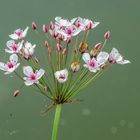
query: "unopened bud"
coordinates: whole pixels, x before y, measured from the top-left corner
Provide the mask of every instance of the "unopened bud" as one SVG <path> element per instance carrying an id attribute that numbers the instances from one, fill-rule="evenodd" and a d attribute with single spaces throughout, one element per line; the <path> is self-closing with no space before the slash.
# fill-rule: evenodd
<path id="1" fill-rule="evenodd" d="M 90 54 L 92 57 L 96 56 L 99 52 L 101 47 L 101 43 L 97 43 L 94 47 L 90 52 Z"/>
<path id="2" fill-rule="evenodd" d="M 66 41 L 68 44 L 71 42 L 71 38 L 67 38 Z"/>
<path id="3" fill-rule="evenodd" d="M 107 31 L 104 36 L 104 37 L 107 41 L 110 37 L 110 31 Z"/>
<path id="4" fill-rule="evenodd" d="M 77 27 L 81 27 L 79 26 L 81 25 L 79 20 L 78 19 L 75 23 L 76 28 Z"/>
<path id="5" fill-rule="evenodd" d="M 91 21 L 90 20 L 87 26 L 87 29 L 91 29 L 93 25 L 93 22 Z"/>
<path id="6" fill-rule="evenodd" d="M 53 30 L 54 30 L 55 27 L 53 22 L 51 20 L 50 25 L 50 29 Z"/>
<path id="7" fill-rule="evenodd" d="M 80 62 L 78 61 L 76 61 L 72 63 L 71 66 L 71 70 L 74 72 L 78 72 L 80 68 Z"/>
<path id="8" fill-rule="evenodd" d="M 19 94 L 19 90 L 16 90 L 13 94 L 14 97 L 17 97 Z"/>
<path id="9" fill-rule="evenodd" d="M 37 26 L 35 22 L 32 22 L 32 26 L 33 30 L 37 30 Z"/>
<path id="10" fill-rule="evenodd" d="M 58 52 L 60 52 L 62 49 L 61 45 L 58 43 L 57 43 L 56 47 Z"/>
<path id="11" fill-rule="evenodd" d="M 62 53 L 64 54 L 62 55 L 66 55 L 67 54 L 67 50 L 68 49 L 64 48 Z"/>
<path id="12" fill-rule="evenodd" d="M 51 48 L 49 46 L 48 49 L 48 53 L 50 57 L 51 52 Z"/>
<path id="13" fill-rule="evenodd" d="M 97 50 L 99 50 L 101 47 L 102 43 L 100 42 L 98 43 L 93 47 Z"/>
<path id="14" fill-rule="evenodd" d="M 44 41 L 46 42 L 44 43 L 45 47 L 49 48 L 49 44 L 48 41 Z"/>
<path id="15" fill-rule="evenodd" d="M 45 24 L 43 24 L 42 27 L 43 32 L 46 33 L 48 32 L 48 30 Z"/>
<path id="16" fill-rule="evenodd" d="M 79 46 L 79 51 L 82 53 L 86 52 L 88 49 L 88 44 L 84 42 L 81 42 Z"/>

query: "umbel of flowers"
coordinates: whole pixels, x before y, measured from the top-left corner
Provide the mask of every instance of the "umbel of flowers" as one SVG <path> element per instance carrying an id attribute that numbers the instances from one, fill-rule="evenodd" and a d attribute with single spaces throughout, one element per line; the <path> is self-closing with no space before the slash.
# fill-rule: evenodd
<path id="1" fill-rule="evenodd" d="M 15 30 L 12 34 L 9 35 L 10 39 L 6 44 L 5 52 L 10 54 L 8 62 L 0 62 L 0 68 L 6 75 L 13 73 L 22 80 L 25 86 L 30 86 L 35 87 L 37 91 L 38 91 L 44 95 L 52 101 L 52 105 L 47 108 L 56 107 L 56 110 L 52 135 L 52 140 L 56 140 L 58 124 L 60 115 L 61 108 L 61 104 L 68 103 L 72 102 L 75 96 L 84 88 L 90 83 L 103 73 L 105 69 L 109 67 L 113 64 L 126 64 L 131 62 L 129 60 L 125 60 L 123 56 L 119 52 L 116 48 L 112 48 L 111 52 L 107 52 L 103 50 L 107 42 L 110 38 L 110 31 L 107 31 L 104 36 L 104 41 L 98 43 L 93 46 L 88 42 L 88 36 L 89 32 L 99 25 L 99 23 L 91 20 L 79 17 L 74 18 L 70 20 L 61 18 L 62 17 L 56 17 L 54 22 L 51 21 L 48 27 L 44 24 L 42 26 L 42 33 L 46 37 L 43 40 L 38 30 L 38 27 L 35 22 L 32 22 L 32 28 L 35 32 L 38 39 L 37 45 L 26 40 L 27 33 L 30 27 L 26 27 L 24 30 L 20 29 Z M 35 51 L 36 47 L 42 48 L 42 55 L 45 61 L 41 62 L 37 55 L 35 55 Z M 17 70 L 22 63 L 22 67 L 23 75 L 19 74 Z M 21 88 L 14 92 L 14 96 L 18 96 Z M 45 67 L 42 68 L 44 65 L 45 62 Z"/>

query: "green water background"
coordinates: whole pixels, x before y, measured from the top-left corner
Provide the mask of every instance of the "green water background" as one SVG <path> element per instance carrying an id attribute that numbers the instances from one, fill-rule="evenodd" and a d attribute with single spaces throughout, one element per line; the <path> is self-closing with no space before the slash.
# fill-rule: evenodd
<path id="1" fill-rule="evenodd" d="M 68 0 L 0 0 L 0 60 L 3 60 L 3 51 L 5 47 L 5 42 L 9 39 L 8 36 L 13 30 L 19 27 L 23 28 L 27 25 L 30 25 L 32 21 L 36 21 L 40 27 L 43 22 L 47 24 L 57 16 L 61 16 L 71 18 L 77 16 L 91 18 L 101 23 L 90 35 L 89 41 L 92 43 L 96 43 L 103 39 L 103 34 L 108 30 L 111 30 L 111 39 L 107 46 L 109 51 L 113 47 L 117 47 L 127 59 L 128 58 L 133 64 L 122 66 L 113 66 L 100 78 L 94 83 L 93 83 L 78 96 L 79 99 L 84 99 L 84 102 L 63 106 L 59 130 L 58 140 L 140 140 L 140 73 L 140 26 L 140 0 Z M 44 108 L 47 103 L 43 96 L 27 88 L 15 99 L 12 95 L 14 90 L 20 85 L 19 80 L 13 77 L 5 76 L 0 71 L 0 140 L 50 140 L 54 113 L 53 109 L 47 116 L 43 117 L 40 116 L 40 111 Z M 34 42 L 30 35 L 28 39 Z"/>

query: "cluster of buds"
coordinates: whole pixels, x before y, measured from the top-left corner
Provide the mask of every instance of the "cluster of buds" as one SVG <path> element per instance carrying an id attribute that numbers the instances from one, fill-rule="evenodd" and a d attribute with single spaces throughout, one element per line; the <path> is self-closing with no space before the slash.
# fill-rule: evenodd
<path id="1" fill-rule="evenodd" d="M 102 51 L 110 37 L 110 31 L 106 32 L 104 36 L 104 41 L 98 43 L 92 48 L 87 40 L 88 35 L 89 31 L 90 31 L 99 25 L 99 22 L 95 22 L 91 20 L 79 17 L 71 19 L 71 20 L 60 17 L 56 17 L 54 22 L 51 21 L 48 27 L 44 24 L 42 26 L 42 33 L 47 37 L 43 40 L 40 36 L 40 34 L 38 31 L 38 27 L 36 23 L 32 21 L 32 28 L 42 43 L 42 56 L 45 57 L 43 62 L 40 62 L 37 58 L 39 57 L 34 54 L 36 46 L 35 44 L 33 45 L 28 41 L 24 40 L 30 27 L 28 27 L 24 30 L 19 29 L 15 30 L 13 34 L 8 36 L 12 39 L 8 41 L 7 40 L 5 52 L 11 54 L 9 59 L 6 63 L 0 62 L 0 68 L 5 74 L 9 74 L 13 73 L 17 76 L 23 81 L 25 86 L 35 86 L 39 92 L 46 96 L 53 101 L 54 104 L 60 104 L 69 102 L 84 88 L 98 75 L 100 75 L 104 69 L 113 64 L 126 64 L 131 62 L 129 60 L 125 60 L 123 56 L 119 52 L 116 48 L 113 48 L 110 53 Z M 20 64 L 25 65 L 24 61 L 26 61 L 27 66 L 22 66 L 23 73 L 25 77 L 19 74 L 16 70 Z M 15 97 L 19 95 L 20 89 L 15 91 L 13 96 Z M 42 64 L 45 63 L 46 67 L 42 69 Z M 78 34 L 83 33 L 82 39 Z"/>

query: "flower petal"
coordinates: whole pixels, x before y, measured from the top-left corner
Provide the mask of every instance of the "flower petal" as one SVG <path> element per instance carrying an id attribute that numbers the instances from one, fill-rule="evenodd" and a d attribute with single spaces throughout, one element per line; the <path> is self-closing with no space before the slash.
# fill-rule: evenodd
<path id="1" fill-rule="evenodd" d="M 6 65 L 4 64 L 6 63 L 0 62 L 0 70 L 6 71 L 7 69 Z"/>
<path id="2" fill-rule="evenodd" d="M 23 31 L 22 35 L 23 39 L 26 35 L 28 31 L 29 27 L 27 26 L 25 30 Z"/>
<path id="3" fill-rule="evenodd" d="M 132 63 L 128 60 L 124 60 L 120 61 L 117 61 L 117 64 L 125 64 Z"/>
<path id="4" fill-rule="evenodd" d="M 86 64 L 87 63 L 90 61 L 90 57 L 89 53 L 83 53 L 82 57 Z"/>
<path id="5" fill-rule="evenodd" d="M 8 36 L 10 37 L 10 38 L 14 40 L 18 40 L 18 35 L 16 34 L 12 34 Z"/>
<path id="6" fill-rule="evenodd" d="M 28 66 L 24 66 L 23 68 L 23 72 L 26 76 L 30 76 L 31 73 L 33 73 L 33 71 L 32 67 Z"/>
<path id="7" fill-rule="evenodd" d="M 44 75 L 45 71 L 42 69 L 40 69 L 40 70 L 36 72 L 36 76 L 38 80 Z"/>
<path id="8" fill-rule="evenodd" d="M 10 57 L 10 62 L 15 65 L 16 64 L 18 60 L 18 56 L 16 54 L 12 54 Z"/>
<path id="9" fill-rule="evenodd" d="M 24 82 L 26 86 L 30 86 L 34 84 L 34 81 L 30 81 L 28 80 Z"/>
<path id="10" fill-rule="evenodd" d="M 100 52 L 97 56 L 97 61 L 99 65 L 101 65 L 107 62 L 108 58 L 109 58 L 109 54 L 106 52 Z"/>

